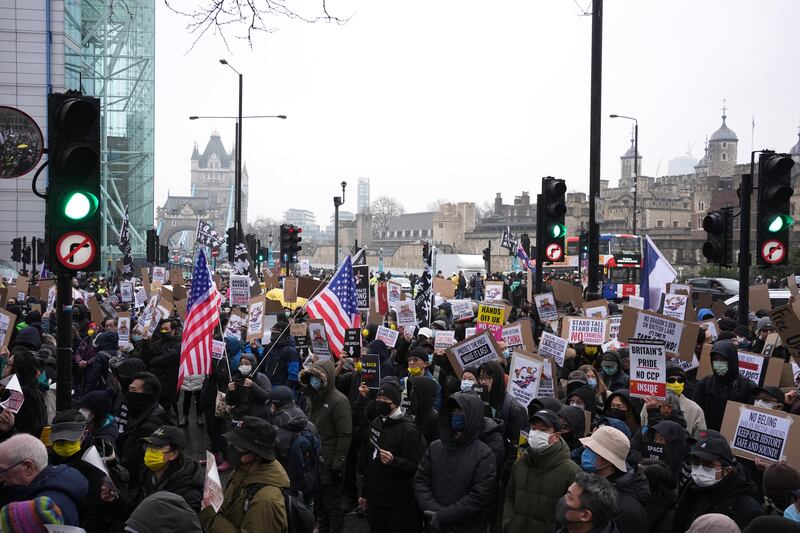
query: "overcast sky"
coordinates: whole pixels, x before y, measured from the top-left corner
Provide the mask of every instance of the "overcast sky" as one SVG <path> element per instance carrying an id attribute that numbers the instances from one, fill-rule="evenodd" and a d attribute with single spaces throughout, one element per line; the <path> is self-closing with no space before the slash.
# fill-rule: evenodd
<path id="1" fill-rule="evenodd" d="M 190 157 L 194 140 L 203 148 L 214 128 L 230 150 L 234 134 L 233 120 L 188 121 L 188 115 L 235 115 L 237 110 L 237 77 L 217 60 L 224 57 L 244 75 L 244 114 L 288 114 L 288 120 L 252 119 L 244 125 L 244 159 L 250 175 L 249 217 L 280 217 L 285 208 L 311 208 L 324 228 L 333 212 L 332 197 L 340 192 L 340 181 L 349 182 L 344 210 L 355 210 L 357 177 L 371 177 L 372 198 L 385 195 L 397 198 L 409 212 L 421 210 L 438 197 L 453 201 L 491 201 L 498 191 L 508 203 L 523 190 L 537 194 L 542 175 L 565 178 L 570 190 L 588 191 L 591 17 L 581 15 L 589 0 L 509 0 L 486 3 L 469 0 L 409 0 L 400 4 L 383 0 L 328 0 L 329 11 L 342 17 L 353 15 L 348 24 L 307 24 L 274 18 L 275 32 L 256 34 L 251 49 L 245 40 L 230 39 L 230 51 L 219 37 L 209 33 L 189 52 L 194 37 L 186 29 L 187 19 L 168 10 L 160 0 L 157 4 L 155 203 L 162 205 L 168 193 L 189 194 Z M 607 118 L 611 112 L 639 118 L 643 175 L 665 175 L 669 160 L 690 151 L 695 158 L 702 156 L 704 137 L 719 128 L 723 97 L 728 101 L 728 124 L 740 138 L 738 162 L 748 161 L 751 142 L 751 117 L 755 117 L 755 147 L 787 151 L 796 142 L 800 115 L 797 88 L 800 51 L 795 37 L 800 5 L 796 0 L 671 0 L 606 0 L 604 8 L 602 176 L 614 183 L 619 176 L 619 156 L 629 147 L 631 123 Z M 201 4 L 201 0 L 180 0 L 179 4 Z"/>

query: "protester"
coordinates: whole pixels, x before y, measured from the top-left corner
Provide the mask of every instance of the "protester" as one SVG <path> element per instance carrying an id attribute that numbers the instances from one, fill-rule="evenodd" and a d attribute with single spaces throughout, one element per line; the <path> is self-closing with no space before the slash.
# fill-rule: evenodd
<path id="1" fill-rule="evenodd" d="M 666 368 L 666 387 L 677 395 L 678 399 L 678 405 L 685 421 L 687 432 L 691 435 L 696 434 L 699 430 L 706 429 L 706 423 L 703 409 L 695 402 L 684 395 L 685 385 L 687 378 L 686 374 L 679 366 L 668 364 Z M 649 425 L 647 409 L 643 409 L 641 415 L 641 421 L 642 425 Z"/>
<path id="2" fill-rule="evenodd" d="M 271 343 L 267 351 L 266 359 L 260 369 L 266 376 L 273 386 L 287 386 L 293 390 L 297 389 L 299 380 L 300 360 L 294 339 L 289 333 L 289 323 L 280 319 L 271 327 L 270 336 Z"/>
<path id="3" fill-rule="evenodd" d="M 188 505 L 184 499 L 176 494 L 166 491 L 159 491 L 145 498 L 134 510 L 126 522 L 126 531 L 138 533 L 201 533 L 205 530 L 201 526 L 197 515 Z"/>
<path id="4" fill-rule="evenodd" d="M 556 504 L 555 512 L 556 520 L 561 527 L 555 531 L 559 533 L 618 533 L 619 531 L 613 521 L 612 516 L 617 508 L 617 492 L 613 485 L 603 477 L 582 472 L 577 474 L 575 480 Z"/>

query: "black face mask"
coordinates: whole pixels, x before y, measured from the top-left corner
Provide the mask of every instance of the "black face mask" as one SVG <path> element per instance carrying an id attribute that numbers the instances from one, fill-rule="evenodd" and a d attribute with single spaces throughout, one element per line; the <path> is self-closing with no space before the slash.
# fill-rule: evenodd
<path id="1" fill-rule="evenodd" d="M 652 426 L 661 421 L 663 417 L 661 415 L 660 409 L 656 408 L 654 409 L 647 409 L 648 425 L 652 427 Z"/>
<path id="2" fill-rule="evenodd" d="M 646 449 L 648 457 L 653 458 L 660 460 L 669 465 L 669 456 L 667 446 L 660 444 L 651 443 L 647 445 Z"/>
<path id="3" fill-rule="evenodd" d="M 229 446 L 227 453 L 227 460 L 230 465 L 234 467 L 237 467 L 241 465 L 241 459 L 242 453 L 237 450 L 234 446 Z"/>
<path id="4" fill-rule="evenodd" d="M 617 408 L 610 408 L 606 416 L 623 421 L 626 421 L 627 417 L 627 411 Z"/>
<path id="5" fill-rule="evenodd" d="M 272 343 L 274 343 L 278 341 L 280 337 L 280 333 L 271 332 L 270 337 Z"/>
<path id="6" fill-rule="evenodd" d="M 376 401 L 376 410 L 378 415 L 384 417 L 388 416 L 392 411 L 392 407 L 389 403 L 381 401 Z"/>
<path id="7" fill-rule="evenodd" d="M 131 416 L 135 417 L 142 413 L 148 407 L 154 403 L 155 397 L 148 393 L 128 392 L 125 398 L 125 402 L 128 408 L 128 411 Z"/>

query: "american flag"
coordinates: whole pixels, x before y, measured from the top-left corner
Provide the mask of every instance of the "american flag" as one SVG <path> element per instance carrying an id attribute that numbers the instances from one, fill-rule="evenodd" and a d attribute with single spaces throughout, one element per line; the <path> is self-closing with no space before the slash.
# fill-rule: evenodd
<path id="1" fill-rule="evenodd" d="M 193 273 L 190 293 L 188 298 L 186 322 L 183 329 L 179 373 L 177 386 L 179 391 L 185 376 L 196 374 L 209 374 L 212 356 L 212 341 L 214 328 L 219 324 L 219 314 L 220 296 L 213 284 L 205 255 L 201 248 L 198 255 Z"/>
<path id="2" fill-rule="evenodd" d="M 360 315 L 357 307 L 356 288 L 351 259 L 348 255 L 325 288 L 317 295 L 306 303 L 306 312 L 311 318 L 323 320 L 328 340 L 334 356 L 338 358 L 343 348 L 345 329 L 360 327 Z"/>

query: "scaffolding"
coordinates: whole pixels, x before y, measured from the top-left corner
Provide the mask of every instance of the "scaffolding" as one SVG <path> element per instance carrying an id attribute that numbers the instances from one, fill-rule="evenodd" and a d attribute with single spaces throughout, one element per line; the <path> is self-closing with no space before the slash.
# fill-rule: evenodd
<path id="1" fill-rule="evenodd" d="M 134 254 L 144 254 L 146 230 L 153 226 L 154 214 L 154 102 L 155 0 L 65 0 L 65 80 L 68 89 L 77 89 L 99 98 L 101 105 L 101 158 L 103 227 L 101 249 L 108 260 L 121 255 L 116 245 L 126 207 L 129 213 L 131 242 Z"/>

